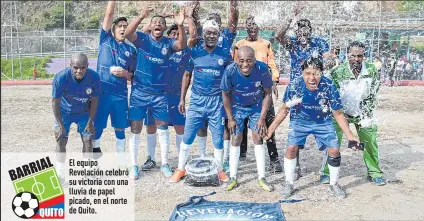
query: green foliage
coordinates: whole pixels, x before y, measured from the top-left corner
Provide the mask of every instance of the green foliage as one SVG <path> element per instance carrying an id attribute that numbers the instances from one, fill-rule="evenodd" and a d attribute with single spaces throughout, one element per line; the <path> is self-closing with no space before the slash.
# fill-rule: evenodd
<path id="1" fill-rule="evenodd" d="M 53 7 L 48 11 L 43 12 L 43 16 L 42 20 L 46 22 L 40 24 L 41 28 L 47 31 L 53 30 L 56 29 L 63 29 L 63 21 L 64 23 L 63 14 L 63 6 L 62 2 L 56 2 L 56 5 Z M 75 20 L 75 16 L 73 15 L 71 6 L 71 2 L 67 1 L 65 4 L 66 9 L 65 16 L 65 25 L 68 29 Z"/>
<path id="2" fill-rule="evenodd" d="M 32 79 L 33 75 L 33 65 L 37 63 L 37 69 L 38 77 L 36 78 L 40 78 L 49 79 L 53 77 L 53 76 L 47 73 L 45 69 L 47 63 L 50 62 L 51 56 L 45 57 L 29 57 L 21 58 L 22 72 L 22 79 Z M 3 74 L 7 76 L 12 80 L 12 59 L 1 58 L 1 69 L 2 75 L 1 80 L 8 80 Z M 14 75 L 14 79 L 20 79 L 20 71 L 19 58 L 14 58 L 13 61 Z"/>
<path id="3" fill-rule="evenodd" d="M 408 1 L 402 0 L 404 1 L 398 1 L 396 5 L 396 10 L 400 12 L 421 11 L 423 11 L 424 9 L 424 1 L 420 0 L 416 0 Z"/>

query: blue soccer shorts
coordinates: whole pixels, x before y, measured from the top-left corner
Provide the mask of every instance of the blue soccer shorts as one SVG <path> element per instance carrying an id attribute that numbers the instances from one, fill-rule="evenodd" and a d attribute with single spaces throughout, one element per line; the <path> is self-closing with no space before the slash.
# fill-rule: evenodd
<path id="1" fill-rule="evenodd" d="M 103 129 L 107 127 L 107 122 L 110 114 L 111 120 L 111 124 L 113 128 L 129 128 L 128 111 L 128 98 L 116 96 L 112 95 L 104 94 L 100 96 L 98 108 L 94 122 L 95 128 L 99 129 Z"/>
<path id="2" fill-rule="evenodd" d="M 339 148 L 338 140 L 335 128 L 331 120 L 328 122 L 322 123 L 318 123 L 314 121 L 296 119 L 290 120 L 289 126 L 288 141 L 288 145 L 294 145 L 298 146 L 305 145 L 307 136 L 313 134 L 315 137 L 318 148 L 322 151 L 322 147 L 333 148 Z"/>
<path id="3" fill-rule="evenodd" d="M 129 120 L 134 121 L 140 121 L 147 117 L 147 111 L 150 111 L 154 120 L 165 121 L 163 122 L 168 122 L 168 105 L 167 96 L 164 94 L 151 94 L 143 92 L 138 92 L 137 94 L 131 93 L 130 99 L 129 116 Z"/>
<path id="4" fill-rule="evenodd" d="M 243 132 L 244 128 L 244 121 L 247 117 L 248 119 L 248 128 L 252 130 L 253 132 L 257 133 L 259 132 L 259 128 L 255 127 L 260 117 L 262 106 L 261 104 L 257 104 L 259 105 L 255 105 L 248 107 L 244 107 L 233 105 L 232 110 L 234 118 L 237 124 L 236 134 L 239 134 Z"/>

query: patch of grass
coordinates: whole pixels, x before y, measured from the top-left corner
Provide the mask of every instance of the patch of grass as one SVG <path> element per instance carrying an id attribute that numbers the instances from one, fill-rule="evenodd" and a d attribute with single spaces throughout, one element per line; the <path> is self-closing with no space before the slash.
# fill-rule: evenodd
<path id="1" fill-rule="evenodd" d="M 33 79 L 33 65 L 37 63 L 37 70 L 38 74 L 37 78 L 44 79 L 51 79 L 53 76 L 47 73 L 45 69 L 46 65 L 52 57 L 50 55 L 45 57 L 29 57 L 21 58 L 22 70 L 22 79 L 24 80 Z M 12 59 L 1 58 L 1 71 L 2 73 L 1 80 L 9 80 L 4 75 L 12 79 Z M 20 70 L 19 58 L 13 58 L 14 79 L 20 79 L 21 75 Z"/>

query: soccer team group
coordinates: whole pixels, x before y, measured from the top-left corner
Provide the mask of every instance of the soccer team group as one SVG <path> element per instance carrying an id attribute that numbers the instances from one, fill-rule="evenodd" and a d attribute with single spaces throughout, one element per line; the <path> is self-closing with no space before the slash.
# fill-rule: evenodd
<path id="1" fill-rule="evenodd" d="M 258 37 L 259 29 L 252 15 L 244 22 L 248 36 L 232 47 L 237 31 L 239 13 L 237 0 L 230 2 L 227 28 L 221 28 L 221 16 L 211 12 L 201 26 L 198 11 L 200 6 L 197 0 L 171 14 L 154 14 L 140 32 L 136 30 L 143 20 L 147 19 L 154 9 L 153 5 L 144 3 L 139 14 L 129 24 L 124 16 L 114 19 L 115 0 L 108 2 L 100 36 L 97 72 L 88 68 L 88 57 L 84 54 L 72 55 L 70 66 L 55 75 L 52 85 L 53 111 L 55 118 L 59 176 L 63 177 L 69 128 L 72 123 L 76 123 L 83 142 L 83 154 L 87 157 L 101 158 L 100 139 L 110 117 L 116 136 L 116 153 L 124 153 L 126 144 L 125 129 L 130 127 L 129 150 L 131 161 L 130 178 L 138 179 L 140 171 L 152 169 L 156 166 L 155 151 L 157 138 L 161 152 L 161 172 L 172 182 L 179 182 L 186 174 L 185 167 L 194 139 L 199 140 L 199 156 L 206 156 L 206 134 L 209 127 L 214 148 L 213 156 L 218 165 L 218 178 L 227 184 L 227 192 L 238 186 L 237 171 L 239 160 L 246 156 L 247 130 L 251 129 L 256 160 L 259 186 L 267 192 L 275 188 L 265 180 L 266 162 L 265 141 L 270 159 L 270 169 L 277 172 L 284 171 L 285 177 L 282 192 L 283 197 L 290 197 L 294 190 L 293 182 L 300 177 L 299 150 L 303 148 L 308 135 L 314 135 L 318 148 L 324 152 L 319 182 L 329 185 L 330 192 L 339 197 L 346 197 L 346 193 L 338 184 L 341 156 L 339 151 L 343 134 L 347 137 L 351 150 L 363 150 L 363 156 L 367 169 L 367 179 L 378 186 L 386 183 L 379 165 L 377 141 L 377 129 L 373 116 L 379 84 L 379 75 L 373 65 L 364 61 L 364 45 L 356 41 L 347 46 L 348 62 L 335 66 L 327 55 L 329 50 L 327 42 L 319 37 L 313 37 L 311 23 L 305 19 L 298 19 L 299 9 L 293 11 L 293 18 L 284 23 L 274 38 L 290 52 L 291 62 L 290 82 L 283 96 L 281 109 L 275 115 L 272 97 L 278 98 L 277 82 L 279 76 L 270 42 Z M 279 162 L 275 139 L 275 130 L 290 112 L 290 119 L 287 144 L 283 165 Z M 173 171 L 168 163 L 170 144 L 169 126 L 173 126 L 176 133 L 176 147 L 178 151 L 178 167 Z M 137 158 L 143 124 L 147 126 L 147 161 L 139 168 Z M 359 139 L 355 137 L 349 127 L 349 123 L 355 124 Z M 186 111 L 186 93 L 192 83 L 189 104 Z M 168 28 L 165 17 L 174 17 L 175 23 Z M 287 33 L 292 25 L 296 36 L 289 37 Z M 128 99 L 127 81 L 131 81 L 131 91 Z M 188 25 L 188 38 L 183 26 L 185 19 Z"/>

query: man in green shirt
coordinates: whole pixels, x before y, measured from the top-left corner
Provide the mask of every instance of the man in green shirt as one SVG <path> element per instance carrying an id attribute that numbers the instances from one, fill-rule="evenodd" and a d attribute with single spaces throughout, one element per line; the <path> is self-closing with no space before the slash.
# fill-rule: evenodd
<path id="1" fill-rule="evenodd" d="M 379 166 L 379 157 L 377 141 L 377 126 L 373 117 L 374 109 L 376 105 L 376 97 L 380 84 L 380 76 L 376 68 L 372 63 L 368 63 L 364 61 L 364 56 L 365 46 L 361 42 L 355 41 L 348 46 L 348 61 L 331 70 L 330 74 L 334 83 L 339 90 L 343 107 L 343 111 L 349 123 L 353 123 L 355 125 L 360 141 L 365 147 L 363 155 L 364 162 L 367 167 L 367 175 L 368 180 L 379 186 L 387 184 L 383 177 L 383 173 Z M 328 164 L 324 164 L 321 170 L 321 175 L 320 179 L 323 184 L 329 174 Z M 337 131 L 338 140 L 340 145 L 342 141 L 342 131 L 335 121 L 333 121 Z"/>

